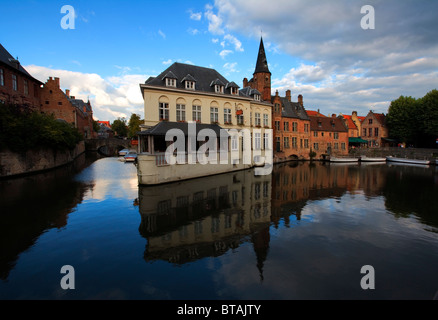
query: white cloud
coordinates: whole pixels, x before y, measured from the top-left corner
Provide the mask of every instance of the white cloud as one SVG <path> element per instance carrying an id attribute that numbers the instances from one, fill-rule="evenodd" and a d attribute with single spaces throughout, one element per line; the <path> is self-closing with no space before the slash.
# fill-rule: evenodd
<path id="1" fill-rule="evenodd" d="M 224 59 L 225 59 L 226 56 L 234 52 L 230 50 L 222 50 L 219 54 L 223 60 Z"/>
<path id="2" fill-rule="evenodd" d="M 164 39 L 166 39 L 166 34 L 160 29 L 159 31 L 158 29 L 158 34 Z"/>
<path id="3" fill-rule="evenodd" d="M 204 14 L 207 19 L 209 22 L 208 30 L 213 34 L 217 35 L 221 35 L 224 34 L 224 30 L 222 25 L 223 21 L 222 20 L 218 15 L 214 14 L 212 10 L 214 8 L 210 5 L 206 5 L 206 11 Z"/>
<path id="4" fill-rule="evenodd" d="M 215 38 L 213 38 L 212 41 L 214 43 L 218 43 L 219 41 L 219 39 Z"/>
<path id="5" fill-rule="evenodd" d="M 198 29 L 190 28 L 187 30 L 188 33 L 192 35 L 196 35 L 200 33 L 200 31 Z"/>
<path id="6" fill-rule="evenodd" d="M 231 44 L 234 45 L 235 50 L 238 51 L 242 52 L 245 50 L 242 47 L 242 43 L 234 36 L 230 34 L 226 34 L 224 37 L 224 41 L 225 40 Z"/>
<path id="7" fill-rule="evenodd" d="M 163 65 L 168 65 L 172 64 L 173 60 L 172 62 L 172 59 L 168 59 L 168 60 L 162 62 Z"/>
<path id="8" fill-rule="evenodd" d="M 194 12 L 191 10 L 189 10 L 190 15 L 190 19 L 197 21 L 200 21 L 202 17 L 202 12 Z"/>
<path id="9" fill-rule="evenodd" d="M 238 72 L 237 68 L 236 70 L 237 64 L 237 62 L 230 63 L 228 62 L 226 63 L 225 63 L 223 67 L 226 71 L 225 74 L 228 75 L 235 72 Z"/>
<path id="10" fill-rule="evenodd" d="M 102 78 L 99 74 L 75 72 L 64 70 L 57 70 L 39 66 L 31 65 L 25 67 L 28 72 L 41 81 L 45 83 L 49 77 L 59 77 L 61 90 L 70 89 L 70 95 L 74 96 L 85 101 L 89 98 L 93 109 L 93 114 L 95 119 L 112 121 L 119 117 L 124 117 L 129 118 L 131 113 L 144 114 L 144 108 L 143 99 L 140 91 L 139 84 L 144 82 L 149 76 L 137 74 L 133 75 L 125 74 Z"/>

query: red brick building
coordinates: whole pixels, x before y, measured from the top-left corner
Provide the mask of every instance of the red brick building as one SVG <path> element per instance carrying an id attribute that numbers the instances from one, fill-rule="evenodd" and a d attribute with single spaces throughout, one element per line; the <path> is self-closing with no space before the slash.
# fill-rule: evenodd
<path id="1" fill-rule="evenodd" d="M 388 130 L 386 126 L 386 116 L 382 113 L 375 113 L 372 111 L 370 111 L 362 123 L 362 139 L 367 140 L 369 147 L 378 147 L 382 146 L 385 142 L 385 138 L 388 138 Z"/>
<path id="2" fill-rule="evenodd" d="M 39 92 L 42 82 L 34 78 L 21 66 L 20 62 L 16 59 L 0 44 L 0 103 L 7 103 L 25 105 L 34 108 L 39 108 L 40 102 Z"/>
<path id="3" fill-rule="evenodd" d="M 68 90 L 64 93 L 60 87 L 60 79 L 55 77 L 55 78 L 50 77 L 41 89 L 41 104 L 40 108 L 42 112 L 54 115 L 56 119 L 60 119 L 65 121 L 79 130 L 79 132 L 83 134 L 85 139 L 96 138 L 97 136 L 93 129 L 93 113 L 91 105 L 89 101 L 86 104 L 83 100 L 77 99 L 73 96 L 70 96 L 70 91 Z"/>
<path id="4" fill-rule="evenodd" d="M 342 117 L 335 117 L 337 116 L 328 117 L 310 116 L 311 146 L 312 150 L 316 153 L 316 159 L 321 159 L 324 155 L 343 156 L 348 154 L 349 135 L 348 130 Z"/>

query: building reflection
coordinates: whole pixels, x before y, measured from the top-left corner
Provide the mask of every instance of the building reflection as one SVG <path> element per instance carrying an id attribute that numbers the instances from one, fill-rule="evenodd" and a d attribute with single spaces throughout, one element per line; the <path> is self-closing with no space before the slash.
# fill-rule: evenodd
<path id="1" fill-rule="evenodd" d="M 235 249 L 249 238 L 253 245 L 257 258 L 257 266 L 262 277 L 263 262 L 266 258 L 269 248 L 269 230 L 271 215 L 271 176 L 254 176 L 254 170 L 246 170 L 233 173 L 224 174 L 165 185 L 150 187 L 139 187 L 139 209 L 141 216 L 141 224 L 139 228 L 140 234 L 148 240 L 144 256 L 145 261 L 165 260 L 175 264 L 181 264 L 207 257 L 214 257 L 222 255 L 230 249 Z"/>

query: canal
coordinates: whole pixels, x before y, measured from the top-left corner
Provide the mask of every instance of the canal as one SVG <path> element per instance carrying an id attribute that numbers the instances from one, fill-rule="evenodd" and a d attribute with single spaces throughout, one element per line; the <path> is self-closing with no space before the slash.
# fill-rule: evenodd
<path id="1" fill-rule="evenodd" d="M 293 162 L 276 165 L 271 175 L 257 177 L 249 170 L 153 187 L 137 186 L 136 167 L 113 158 L 97 158 L 93 155 L 83 155 L 72 165 L 38 175 L 0 181 L 0 299 L 210 299 L 254 299 L 277 300 L 304 299 L 434 299 L 438 291 L 438 171 L 436 167 L 421 167 L 405 165 L 373 164 L 364 165 Z M 63 289 L 60 284 L 66 274 L 59 272 L 65 264 L 74 268 L 74 289 Z M 361 272 L 364 265 L 374 272 Z M 363 288 L 364 279 L 369 288 Z"/>

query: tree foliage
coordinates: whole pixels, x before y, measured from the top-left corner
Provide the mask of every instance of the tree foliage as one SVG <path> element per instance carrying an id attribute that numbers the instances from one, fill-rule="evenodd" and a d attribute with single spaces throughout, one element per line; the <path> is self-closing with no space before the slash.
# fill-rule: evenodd
<path id="1" fill-rule="evenodd" d="M 53 115 L 44 114 L 30 109 L 28 107 L 16 105 L 0 105 L 0 148 L 8 148 L 13 151 L 24 151 L 32 149 L 36 147 L 49 147 L 57 149 L 73 149 L 79 141 L 83 140 L 83 136 L 78 131 L 65 121 L 56 120 Z"/>
<path id="2" fill-rule="evenodd" d="M 436 139 L 438 138 L 438 90 L 432 90 L 422 98 L 418 99 L 402 96 L 391 102 L 386 120 L 390 136 L 402 142 L 418 147 L 434 147 Z"/>
<path id="3" fill-rule="evenodd" d="M 141 120 L 140 115 L 136 114 L 132 114 L 129 121 L 128 126 L 128 136 L 129 138 L 133 138 L 137 136 L 137 134 L 140 130 L 140 126 L 143 122 Z"/>
<path id="4" fill-rule="evenodd" d="M 128 129 L 125 118 L 119 118 L 115 120 L 111 126 L 111 128 L 115 133 L 117 135 L 123 137 L 127 137 L 128 133 Z"/>

